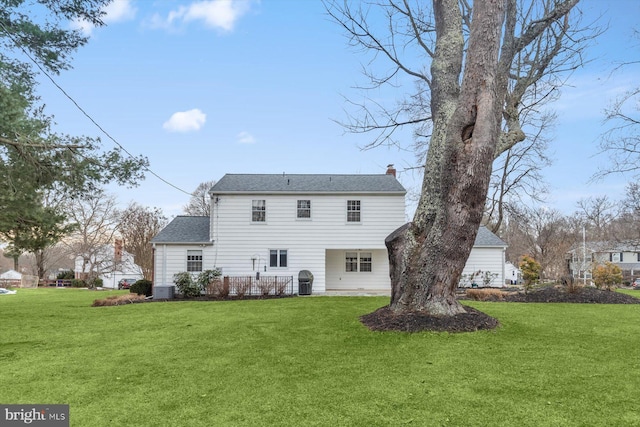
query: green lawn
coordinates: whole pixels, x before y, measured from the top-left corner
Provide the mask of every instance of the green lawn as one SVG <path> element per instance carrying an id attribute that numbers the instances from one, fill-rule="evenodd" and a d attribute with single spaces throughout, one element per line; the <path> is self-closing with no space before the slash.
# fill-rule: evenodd
<path id="1" fill-rule="evenodd" d="M 461 334 L 431 333 L 372 333 L 359 323 L 358 317 L 388 303 L 387 297 L 304 297 L 266 301 L 149 303 L 114 307 L 90 307 L 93 299 L 115 293 L 70 289 L 19 290 L 17 295 L 0 296 L 0 403 L 69 403 L 72 426 L 242 426 L 247 425 L 320 426 L 587 426 L 640 425 L 640 305 L 588 305 L 467 302 L 500 320 L 503 326 L 496 331 Z"/>

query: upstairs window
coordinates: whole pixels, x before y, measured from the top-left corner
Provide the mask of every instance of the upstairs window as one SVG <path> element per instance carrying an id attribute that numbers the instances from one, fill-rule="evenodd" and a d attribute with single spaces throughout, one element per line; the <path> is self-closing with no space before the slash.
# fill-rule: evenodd
<path id="1" fill-rule="evenodd" d="M 252 222 L 266 222 L 266 200 L 252 200 Z"/>
<path id="2" fill-rule="evenodd" d="M 297 200 L 297 218 L 300 219 L 310 219 L 311 217 L 311 201 L 309 200 Z"/>
<path id="3" fill-rule="evenodd" d="M 280 250 L 270 250 L 270 255 L 269 260 L 270 267 L 282 268 L 288 266 L 288 250 L 278 249 Z"/>
<path id="4" fill-rule="evenodd" d="M 202 272 L 203 256 L 201 250 L 187 250 L 187 272 Z"/>
<path id="5" fill-rule="evenodd" d="M 361 222 L 361 204 L 360 200 L 347 200 L 347 222 Z"/>
<path id="6" fill-rule="evenodd" d="M 617 252 L 615 253 L 610 253 L 610 262 L 618 263 L 623 262 L 623 255 L 621 252 Z"/>

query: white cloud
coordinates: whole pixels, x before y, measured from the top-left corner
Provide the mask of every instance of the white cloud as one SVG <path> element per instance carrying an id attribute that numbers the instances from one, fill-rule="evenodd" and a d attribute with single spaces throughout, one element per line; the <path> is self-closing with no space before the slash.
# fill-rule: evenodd
<path id="1" fill-rule="evenodd" d="M 182 6 L 169 12 L 166 19 L 162 19 L 157 13 L 153 16 L 151 21 L 153 27 L 169 29 L 181 23 L 185 24 L 194 21 L 202 21 L 207 27 L 225 31 L 232 31 L 238 19 L 248 12 L 251 4 L 251 0 L 205 0 L 193 2 L 187 6 Z"/>
<path id="2" fill-rule="evenodd" d="M 200 109 L 192 109 L 187 111 L 174 113 L 163 125 L 164 129 L 171 132 L 185 132 L 196 131 L 202 128 L 206 121 L 206 115 Z"/>
<path id="3" fill-rule="evenodd" d="M 132 4 L 132 0 L 115 0 L 105 7 L 104 11 L 106 14 L 103 19 L 105 23 L 109 23 L 120 22 L 124 21 L 131 20 L 135 17 L 137 10 Z"/>
<path id="4" fill-rule="evenodd" d="M 73 20 L 70 24 L 71 29 L 75 30 L 79 30 L 84 36 L 90 36 L 92 32 L 95 27 L 90 23 L 84 20 Z"/>
<path id="5" fill-rule="evenodd" d="M 137 10 L 132 4 L 132 0 L 115 0 L 108 4 L 102 11 L 106 13 L 102 18 L 106 25 L 124 21 L 131 20 L 135 17 Z M 72 29 L 80 30 L 85 36 L 90 36 L 95 28 L 90 22 L 83 20 L 73 20 L 70 25 Z"/>
<path id="6" fill-rule="evenodd" d="M 245 131 L 241 131 L 236 137 L 237 142 L 241 144 L 252 144 L 256 142 L 256 140 L 253 135 Z"/>

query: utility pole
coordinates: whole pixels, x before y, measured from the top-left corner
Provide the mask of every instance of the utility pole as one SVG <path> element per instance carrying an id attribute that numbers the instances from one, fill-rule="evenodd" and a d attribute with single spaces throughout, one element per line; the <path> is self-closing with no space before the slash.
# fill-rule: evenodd
<path id="1" fill-rule="evenodd" d="M 583 261 L 582 265 L 583 269 L 583 285 L 586 286 L 586 230 L 584 224 L 583 226 Z"/>

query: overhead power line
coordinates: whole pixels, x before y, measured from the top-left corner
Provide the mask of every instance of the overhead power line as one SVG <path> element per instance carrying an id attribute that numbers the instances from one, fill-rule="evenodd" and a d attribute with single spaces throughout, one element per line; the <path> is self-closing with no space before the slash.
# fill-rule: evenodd
<path id="1" fill-rule="evenodd" d="M 131 153 L 108 132 L 81 107 L 75 99 L 66 92 L 53 78 L 30 54 L 14 36 L 8 30 L 0 20 L 0 27 L 11 40 L 38 68 L 66 98 L 70 100 L 79 111 L 88 119 L 109 139 L 130 157 L 135 158 Z M 144 167 L 144 170 L 175 189 L 193 197 L 193 193 L 185 190 L 175 185 L 162 177 L 148 167 Z"/>

